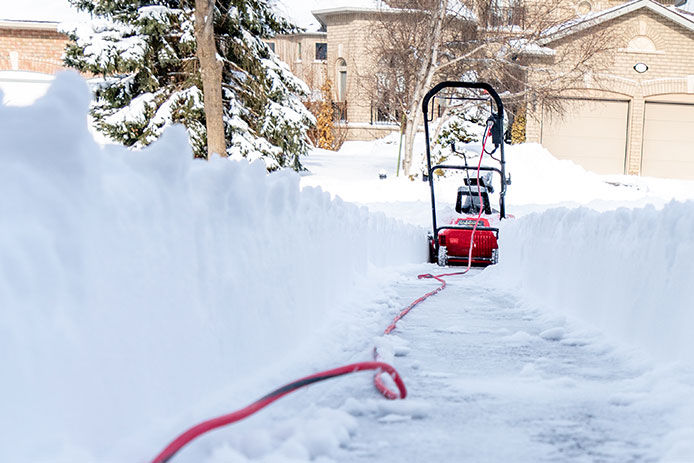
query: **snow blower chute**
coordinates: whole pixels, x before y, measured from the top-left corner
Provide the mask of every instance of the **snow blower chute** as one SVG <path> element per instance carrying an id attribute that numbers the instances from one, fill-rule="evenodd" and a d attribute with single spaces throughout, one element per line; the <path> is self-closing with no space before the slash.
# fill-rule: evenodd
<path id="1" fill-rule="evenodd" d="M 437 262 L 441 267 L 450 264 L 487 266 L 498 262 L 498 222 L 506 217 L 505 208 L 505 195 L 507 187 L 511 182 L 505 171 L 504 142 L 504 115 L 503 104 L 497 92 L 488 83 L 450 81 L 439 83 L 425 95 L 422 105 L 426 143 L 427 174 L 430 187 L 433 226 L 428 238 L 430 263 Z M 475 165 L 468 165 L 467 152 L 456 150 L 455 143 L 451 143 L 451 152 L 462 157 L 464 164 L 460 165 L 444 163 L 432 165 L 429 123 L 433 121 L 434 102 L 439 101 L 439 108 L 449 106 L 451 101 L 463 102 L 467 100 L 481 104 L 488 101 L 492 112 L 485 125 L 481 151 Z M 458 188 L 455 209 L 459 215 L 453 218 L 448 225 L 438 226 L 436 208 L 435 181 L 437 172 L 451 170 L 464 172 L 463 185 Z M 498 210 L 492 209 L 491 194 L 495 192 L 492 180 L 496 173 L 499 177 Z M 493 165 L 481 165 L 484 155 L 494 161 Z M 494 157 L 495 151 L 499 151 L 499 157 Z M 489 150 L 489 145 L 493 145 L 493 149 Z"/>

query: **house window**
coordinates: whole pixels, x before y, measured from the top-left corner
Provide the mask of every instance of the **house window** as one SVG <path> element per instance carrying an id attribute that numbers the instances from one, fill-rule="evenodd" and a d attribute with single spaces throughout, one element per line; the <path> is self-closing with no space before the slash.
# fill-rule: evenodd
<path id="1" fill-rule="evenodd" d="M 267 43 L 267 44 L 273 53 L 275 52 L 275 44 L 276 43 L 271 42 Z"/>
<path id="2" fill-rule="evenodd" d="M 298 56 L 297 57 L 297 61 L 301 61 L 302 59 L 302 43 L 300 42 L 298 42 L 297 52 Z"/>
<path id="3" fill-rule="evenodd" d="M 390 125 L 399 123 L 401 119 L 401 112 L 386 105 L 382 104 L 372 103 L 371 112 L 371 125 Z"/>
<path id="4" fill-rule="evenodd" d="M 323 61 L 327 60 L 327 43 L 316 43 L 315 46 L 315 60 L 318 61 Z"/>
<path id="5" fill-rule="evenodd" d="M 342 71 L 343 70 L 339 71 L 339 90 L 340 94 L 339 96 L 341 101 L 344 101 L 346 99 L 347 87 L 347 72 L 346 70 Z"/>
<path id="6" fill-rule="evenodd" d="M 490 4 L 488 12 L 488 24 L 493 27 L 506 26 L 524 26 L 526 12 L 522 0 L 493 0 Z"/>
<path id="7" fill-rule="evenodd" d="M 336 64 L 337 77 L 337 83 L 338 101 L 345 101 L 347 94 L 347 68 L 345 60 L 343 58 L 339 58 Z"/>
<path id="8" fill-rule="evenodd" d="M 347 102 L 332 102 L 333 112 L 333 120 L 336 122 L 347 122 Z"/>

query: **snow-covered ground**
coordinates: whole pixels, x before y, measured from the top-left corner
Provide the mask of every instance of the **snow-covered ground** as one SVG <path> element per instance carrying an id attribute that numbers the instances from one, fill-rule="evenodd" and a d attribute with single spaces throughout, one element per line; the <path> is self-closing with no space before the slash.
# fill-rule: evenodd
<path id="1" fill-rule="evenodd" d="M 344 300 L 348 301 L 377 283 L 361 284 L 370 268 L 379 269 L 424 260 L 420 229 L 335 199 L 318 188 L 299 188 L 299 176 L 289 171 L 266 176 L 264 165 L 214 160 L 208 163 L 193 160 L 185 132 L 177 127 L 146 151 L 135 152 L 114 145 L 98 146 L 87 131 L 86 114 L 90 92 L 76 73 L 59 74 L 48 94 L 29 107 L 0 107 L 0 217 L 0 358 L 4 379 L 0 384 L 0 461 L 140 461 L 185 423 L 206 416 L 231 397 L 254 397 L 259 383 L 265 386 L 313 368 L 343 349 L 338 341 L 316 343 L 316 334 L 334 325 L 347 335 L 352 324 L 336 320 Z M 316 356 L 299 355 L 302 350 L 319 351 Z"/>
<path id="2" fill-rule="evenodd" d="M 370 358 L 374 343 L 388 347 L 411 393 L 406 401 L 384 401 L 373 388 L 367 373 L 315 385 L 286 398 L 249 419 L 195 441 L 171 461 L 183 463 L 377 461 L 694 461 L 694 338 L 688 335 L 694 302 L 688 283 L 693 281 L 694 182 L 594 175 L 531 144 L 508 148 L 507 157 L 512 178 L 507 210 L 516 216 L 501 229 L 501 264 L 450 280 L 448 289 L 414 309 L 386 340 L 378 335 L 402 307 L 436 285 L 430 280 L 417 280 L 416 274 L 439 270 L 423 261 L 430 208 L 427 183 L 395 176 L 398 139 L 347 143 L 339 153 L 315 150 L 304 161 L 311 172 L 301 176 L 286 171 L 266 176 L 261 166 L 222 160 L 192 161 L 183 130 L 174 128 L 150 148 L 137 152 L 94 142 L 86 126 L 88 91 L 78 76 L 60 75 L 47 95 L 29 107 L 0 107 L 0 350 L 3 378 L 0 384 L 0 461 L 62 463 L 147 461 L 188 425 L 241 407 L 281 384 L 313 372 Z M 459 177 L 440 180 L 441 216 L 449 215 Z"/>

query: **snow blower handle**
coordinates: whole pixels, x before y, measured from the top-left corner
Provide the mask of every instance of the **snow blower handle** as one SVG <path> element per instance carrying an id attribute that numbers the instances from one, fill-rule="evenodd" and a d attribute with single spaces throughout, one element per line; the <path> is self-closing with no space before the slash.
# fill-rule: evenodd
<path id="1" fill-rule="evenodd" d="M 499 120 L 503 121 L 503 114 L 504 112 L 503 103 L 500 97 L 494 88 L 489 84 L 485 82 L 474 82 L 452 81 L 444 81 L 433 87 L 425 96 L 422 102 L 422 110 L 424 115 L 424 119 L 428 120 L 428 107 L 429 103 L 434 96 L 442 90 L 446 88 L 463 88 L 484 90 L 491 98 L 494 102 L 496 107 L 496 112 L 494 114 Z"/>

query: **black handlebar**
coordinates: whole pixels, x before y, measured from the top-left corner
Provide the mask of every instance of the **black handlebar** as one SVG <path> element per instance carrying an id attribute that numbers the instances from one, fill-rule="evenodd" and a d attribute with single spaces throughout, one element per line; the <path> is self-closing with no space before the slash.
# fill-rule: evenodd
<path id="1" fill-rule="evenodd" d="M 460 88 L 481 89 L 486 91 L 491 97 L 495 103 L 497 111 L 496 110 L 497 115 L 503 114 L 503 103 L 499 95 L 490 84 L 483 82 L 444 81 L 433 87 L 425 96 L 422 103 L 422 111 L 426 120 L 428 113 L 428 105 L 431 99 L 444 88 Z"/>

